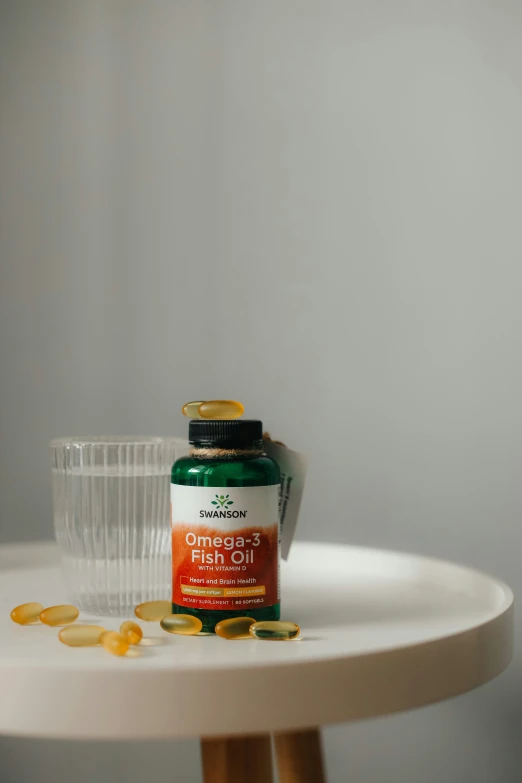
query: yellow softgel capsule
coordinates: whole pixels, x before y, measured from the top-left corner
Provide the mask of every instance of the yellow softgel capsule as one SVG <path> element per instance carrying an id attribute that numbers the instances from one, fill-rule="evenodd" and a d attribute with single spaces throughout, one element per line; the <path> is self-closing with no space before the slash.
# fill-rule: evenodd
<path id="1" fill-rule="evenodd" d="M 221 637 L 229 640 L 244 639 L 248 639 L 252 638 L 249 632 L 250 627 L 256 622 L 253 618 L 247 617 L 236 617 L 223 620 L 218 623 L 215 628 L 215 633 Z"/>
<path id="2" fill-rule="evenodd" d="M 250 635 L 257 639 L 266 640 L 292 640 L 299 636 L 300 630 L 299 626 L 293 622 L 283 621 L 263 621 L 257 622 L 250 626 L 249 631 Z"/>
<path id="3" fill-rule="evenodd" d="M 128 652 L 130 644 L 128 638 L 125 638 L 121 633 L 114 631 L 105 631 L 100 638 L 100 642 L 104 649 L 114 655 L 121 656 L 125 655 Z"/>
<path id="4" fill-rule="evenodd" d="M 199 417 L 205 419 L 222 419 L 227 420 L 239 418 L 244 414 L 244 407 L 242 403 L 232 400 L 212 400 L 201 403 L 198 409 Z"/>
<path id="5" fill-rule="evenodd" d="M 195 616 L 182 614 L 168 614 L 161 619 L 160 624 L 163 630 L 173 634 L 190 635 L 198 634 L 202 629 L 202 621 Z"/>
<path id="6" fill-rule="evenodd" d="M 171 613 L 172 609 L 172 603 L 169 601 L 150 601 L 138 605 L 135 609 L 135 614 L 139 619 L 147 621 L 159 621 L 166 615 Z"/>
<path id="7" fill-rule="evenodd" d="M 202 405 L 204 401 L 192 401 L 187 403 L 183 406 L 182 411 L 183 415 L 189 418 L 194 419 L 199 419 L 203 417 L 199 413 L 199 409 L 200 405 Z"/>
<path id="8" fill-rule="evenodd" d="M 13 609 L 10 614 L 12 621 L 21 625 L 25 625 L 37 622 L 40 618 L 40 614 L 44 608 L 42 604 L 34 602 L 30 602 L 18 606 Z"/>
<path id="9" fill-rule="evenodd" d="M 143 637 L 143 632 L 140 626 L 136 623 L 132 621 L 126 621 L 121 624 L 120 628 L 120 632 L 122 636 L 128 640 L 131 645 L 138 645 Z"/>
<path id="10" fill-rule="evenodd" d="M 46 608 L 40 613 L 40 621 L 46 625 L 55 626 L 60 626 L 72 623 L 78 618 L 79 614 L 78 608 L 72 605 L 58 605 Z"/>
<path id="11" fill-rule="evenodd" d="M 105 631 L 105 628 L 95 625 L 88 625 L 74 624 L 65 627 L 59 632 L 58 637 L 61 642 L 69 646 L 75 647 L 90 646 L 95 646 L 99 644 L 101 636 Z"/>

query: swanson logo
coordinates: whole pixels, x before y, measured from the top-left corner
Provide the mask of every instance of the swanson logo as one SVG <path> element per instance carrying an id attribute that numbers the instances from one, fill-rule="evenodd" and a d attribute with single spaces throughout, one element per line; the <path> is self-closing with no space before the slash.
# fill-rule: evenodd
<path id="1" fill-rule="evenodd" d="M 233 501 L 228 498 L 231 497 L 227 494 L 226 496 L 222 495 L 216 495 L 215 496 L 216 500 L 212 500 L 211 503 L 215 506 L 217 506 L 221 508 L 225 508 L 229 507 L 233 505 Z"/>
<path id="2" fill-rule="evenodd" d="M 234 501 L 231 500 L 229 494 L 225 495 L 221 495 L 215 494 L 215 500 L 211 500 L 210 502 L 215 508 L 211 510 L 200 509 L 199 514 L 200 518 L 221 518 L 228 519 L 245 518 L 247 514 L 247 510 L 230 509 L 230 506 L 234 505 Z"/>

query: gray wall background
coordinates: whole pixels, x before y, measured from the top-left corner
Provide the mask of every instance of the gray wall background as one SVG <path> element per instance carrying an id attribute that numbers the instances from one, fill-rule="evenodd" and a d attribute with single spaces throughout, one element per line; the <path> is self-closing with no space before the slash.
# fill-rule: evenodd
<path id="1" fill-rule="evenodd" d="M 0 513 L 2 541 L 52 537 L 51 503 L 47 443 L 55 435 L 97 433 L 183 433 L 179 405 L 190 398 L 239 397 L 280 439 L 311 454 L 312 464 L 299 537 L 389 547 L 458 560 L 494 573 L 521 589 L 520 479 L 522 451 L 521 289 L 522 105 L 521 4 L 507 0 L 320 0 L 105 0 L 1 0 L 0 5 L 0 338 L 1 396 Z M 473 694 L 413 713 L 324 731 L 330 782 L 520 782 L 521 664 L 517 659 L 506 675 Z M 200 783 L 197 743 L 58 743 L 17 739 L 0 741 L 0 783 L 66 783 L 74 769 L 75 783 L 139 783 L 148 778 Z"/>

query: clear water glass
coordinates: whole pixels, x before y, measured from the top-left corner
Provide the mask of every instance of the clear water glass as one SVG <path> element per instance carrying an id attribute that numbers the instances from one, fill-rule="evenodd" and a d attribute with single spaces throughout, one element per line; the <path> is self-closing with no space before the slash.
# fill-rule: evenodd
<path id="1" fill-rule="evenodd" d="M 92 614 L 121 616 L 130 614 L 138 603 L 150 600 L 169 600 L 171 593 L 170 473 L 174 460 L 186 452 L 188 445 L 182 438 L 167 437 L 98 436 L 85 438 L 62 438 L 51 441 L 54 519 L 56 538 L 61 550 L 64 576 L 69 600 L 84 611 Z"/>

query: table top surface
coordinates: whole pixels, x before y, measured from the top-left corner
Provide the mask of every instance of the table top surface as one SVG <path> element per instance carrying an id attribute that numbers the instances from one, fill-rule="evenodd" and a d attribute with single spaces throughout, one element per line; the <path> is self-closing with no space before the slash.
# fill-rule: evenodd
<path id="1" fill-rule="evenodd" d="M 116 658 L 98 648 L 68 648 L 57 641 L 58 629 L 39 625 L 20 627 L 8 617 L 13 606 L 33 600 L 48 606 L 66 601 L 54 543 L 9 545 L 0 548 L 0 733 L 40 736 L 88 738 L 146 738 L 229 735 L 307 727 L 386 714 L 445 699 L 485 683 L 506 668 L 512 655 L 513 595 L 506 585 L 486 575 L 461 566 L 412 555 L 338 545 L 295 543 L 288 563 L 282 564 L 282 619 L 294 620 L 302 628 L 299 642 L 227 641 L 214 636 L 182 637 L 164 633 L 157 623 L 142 623 L 145 639 L 132 657 Z M 81 615 L 79 620 L 117 629 L 121 619 Z"/>

